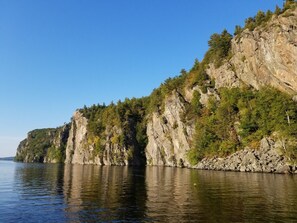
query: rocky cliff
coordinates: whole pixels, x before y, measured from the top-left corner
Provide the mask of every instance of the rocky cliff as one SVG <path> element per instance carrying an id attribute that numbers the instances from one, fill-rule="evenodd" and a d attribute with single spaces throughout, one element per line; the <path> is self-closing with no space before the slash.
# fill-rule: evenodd
<path id="1" fill-rule="evenodd" d="M 228 50 L 228 57 L 224 57 L 219 64 L 212 61 L 208 53 L 208 62 L 197 63 L 189 73 L 185 71 L 176 78 L 167 80 L 147 98 L 126 100 L 115 105 L 104 106 L 98 105 L 78 110 L 74 113 L 71 123 L 61 128 L 55 129 L 36 130 L 29 133 L 27 139 L 21 142 L 17 151 L 17 160 L 27 162 L 54 162 L 63 161 L 67 163 L 107 165 L 153 165 L 187 167 L 193 167 L 201 169 L 265 172 L 296 172 L 297 148 L 296 137 L 297 113 L 296 104 L 291 100 L 297 92 L 297 9 L 294 5 L 281 13 L 272 15 L 267 21 L 251 30 L 245 29 L 231 40 Z M 260 90 L 268 86 L 274 87 L 277 91 Z M 223 88 L 232 89 L 239 89 L 234 91 L 224 91 Z M 273 134 L 282 136 L 277 139 L 272 137 Z M 273 104 L 273 100 L 278 100 L 279 104 Z M 265 120 L 266 116 L 271 118 L 276 120 Z M 276 97 L 269 97 L 274 93 Z M 196 163 L 192 163 L 194 156 Z M 269 108 L 272 104 L 277 106 Z M 258 121 L 258 117 L 264 120 Z"/>
<path id="2" fill-rule="evenodd" d="M 165 101 L 164 108 L 164 112 L 154 112 L 150 117 L 147 126 L 148 145 L 147 145 L 146 149 L 147 165 L 154 165 L 177 166 L 181 167 L 190 165 L 187 159 L 187 153 L 190 148 L 190 140 L 192 136 L 194 131 L 194 127 L 193 123 L 185 123 L 183 117 L 186 111 L 185 104 L 188 103 L 183 97 L 182 95 L 177 92 L 173 92 Z"/>
<path id="3" fill-rule="evenodd" d="M 37 129 L 32 131 L 28 133 L 27 138 L 22 141 L 18 146 L 16 156 L 14 160 L 24 162 L 40 162 L 51 163 L 64 162 L 65 156 L 65 150 L 69 132 L 69 125 L 67 124 L 61 127 L 49 129 Z"/>
<path id="4" fill-rule="evenodd" d="M 66 163 L 108 165 L 140 165 L 144 164 L 143 158 L 139 152 L 137 147 L 137 143 L 135 139 L 135 133 L 133 130 L 133 120 L 129 120 L 126 124 L 126 126 L 129 130 L 125 135 L 126 138 L 121 143 L 121 138 L 125 132 L 124 126 L 111 125 L 107 125 L 101 134 L 99 135 L 92 134 L 88 129 L 88 119 L 80 111 L 76 111 L 73 116 L 68 140 L 66 150 Z"/>
<path id="5" fill-rule="evenodd" d="M 231 43 L 232 58 L 222 66 L 216 69 L 212 64 L 208 70 L 207 69 L 208 74 L 216 80 L 216 88 L 225 87 L 232 87 L 239 86 L 244 83 L 258 89 L 262 86 L 266 86 L 269 85 L 286 92 L 296 94 L 297 92 L 297 17 L 297 8 L 293 10 L 288 10 L 280 15 L 275 15 L 263 26 L 256 27 L 253 31 L 246 29 L 240 34 L 234 37 Z"/>

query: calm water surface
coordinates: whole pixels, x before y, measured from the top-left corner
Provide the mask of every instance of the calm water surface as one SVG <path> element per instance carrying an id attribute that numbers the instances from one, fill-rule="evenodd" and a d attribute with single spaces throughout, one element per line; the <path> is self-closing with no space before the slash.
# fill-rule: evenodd
<path id="1" fill-rule="evenodd" d="M 297 176 L 285 175 L 239 173 L 189 170 L 189 169 L 150 167 L 144 168 L 96 166 L 82 165 L 28 164 L 15 163 L 7 161 L 0 161 L 0 222 L 297 222 Z"/>

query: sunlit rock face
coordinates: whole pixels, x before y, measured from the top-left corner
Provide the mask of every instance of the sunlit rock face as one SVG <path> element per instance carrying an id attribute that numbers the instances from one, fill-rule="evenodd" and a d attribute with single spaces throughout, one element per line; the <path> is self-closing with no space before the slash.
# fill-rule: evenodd
<path id="1" fill-rule="evenodd" d="M 276 141 L 271 138 L 262 138 L 259 149 L 253 149 L 247 148 L 243 150 L 238 151 L 234 153 L 229 156 L 223 158 L 215 157 L 209 158 L 205 158 L 194 167 L 198 169 L 217 170 L 231 171 L 250 172 L 255 172 L 278 173 L 297 173 L 297 169 L 295 165 L 290 164 L 290 160 L 282 154 L 284 153 L 283 143 L 280 139 Z"/>
<path id="2" fill-rule="evenodd" d="M 119 135 L 123 134 L 122 128 L 115 126 L 108 126 L 105 131 L 104 145 L 102 147 L 100 152 L 96 151 L 96 146 L 94 140 L 88 137 L 89 134 L 88 129 L 88 121 L 80 111 L 76 111 L 72 118 L 71 127 L 67 143 L 66 152 L 66 158 L 65 163 L 80 164 L 112 165 L 126 166 L 127 165 L 139 165 L 143 164 L 142 157 L 140 157 L 136 151 L 134 143 L 132 139 L 131 145 L 127 148 L 121 145 L 116 141 L 112 140 L 114 135 Z"/>
<path id="3" fill-rule="evenodd" d="M 189 166 L 187 159 L 187 152 L 190 148 L 189 141 L 192 136 L 194 131 L 194 127 L 193 123 L 186 123 L 183 116 L 185 115 L 185 103 L 187 103 L 183 97 L 175 91 L 173 94 L 166 99 L 164 108 L 164 112 L 160 113 L 155 112 L 151 116 L 148 122 L 147 128 L 148 144 L 146 148 L 147 165 L 183 166 Z"/>
<path id="4" fill-rule="evenodd" d="M 232 41 L 232 58 L 222 66 L 217 68 L 211 65 L 207 72 L 212 77 L 216 79 L 216 88 L 223 87 L 235 87 L 239 86 L 243 83 L 258 89 L 262 86 L 270 85 L 280 90 L 290 93 L 297 93 L 297 9 L 285 11 L 287 12 L 278 16 L 275 15 L 266 25 L 257 27 L 254 31 L 244 30 L 239 36 L 235 36 Z"/>
<path id="5" fill-rule="evenodd" d="M 135 131 L 136 122 L 129 118 L 117 126 L 107 124 L 100 138 L 101 145 L 100 149 L 88 128 L 88 119 L 78 110 L 74 113 L 71 123 L 62 128 L 48 129 L 44 131 L 36 137 L 31 137 L 37 132 L 29 133 L 27 139 L 20 143 L 17 153 L 17 157 L 20 161 L 29 162 L 59 162 L 55 152 L 61 151 L 65 162 L 73 164 L 124 165 L 146 165 L 191 167 L 187 156 L 188 152 L 193 146 L 193 138 L 196 126 L 194 118 L 187 118 L 187 112 L 195 91 L 199 91 L 200 102 L 204 108 L 208 106 L 210 97 L 220 102 L 219 88 L 224 87 L 229 88 L 247 86 L 258 90 L 263 86 L 272 86 L 281 91 L 289 93 L 297 102 L 297 9 L 290 9 L 279 15 L 275 15 L 265 24 L 258 26 L 252 32 L 246 29 L 240 34 L 231 40 L 231 54 L 218 68 L 213 64 L 208 64 L 206 72 L 216 82 L 202 91 L 203 87 L 199 85 L 190 86 L 188 79 L 183 90 L 179 91 L 177 89 L 167 92 L 162 100 L 162 107 L 153 112 L 147 112 L 140 118 L 146 129 L 147 144 L 139 149 L 137 142 Z M 248 150 L 239 151 L 237 155 L 224 159 L 228 163 L 223 163 L 226 167 L 220 167 L 222 159 L 208 159 L 199 164 L 199 168 L 208 169 L 217 169 L 247 171 L 284 172 L 290 171 L 284 158 L 276 154 L 271 143 L 269 149 L 259 155 L 257 151 L 252 152 Z M 281 165 L 272 167 L 273 171 L 264 165 L 260 167 L 253 159 L 259 159 L 265 162 L 266 156 L 277 157 L 279 159 L 270 161 Z M 44 138 L 40 141 L 44 147 L 42 151 L 33 149 L 37 138 Z M 239 155 L 242 163 L 230 166 L 231 160 Z M 118 140 L 114 140 L 115 136 L 120 137 L 124 136 L 128 139 L 126 144 L 121 144 Z M 243 162 L 250 159 L 255 165 L 251 168 L 245 166 Z M 50 147 L 54 152 L 49 153 Z M 122 127 L 125 123 L 127 128 Z M 108 119 L 107 123 L 111 123 Z"/>

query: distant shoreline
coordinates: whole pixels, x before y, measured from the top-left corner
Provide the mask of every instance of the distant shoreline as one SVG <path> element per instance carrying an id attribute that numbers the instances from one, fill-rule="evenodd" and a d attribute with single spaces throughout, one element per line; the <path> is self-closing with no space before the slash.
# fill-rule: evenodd
<path id="1" fill-rule="evenodd" d="M 14 161 L 14 157 L 0 157 L 0 160 L 5 161 Z"/>

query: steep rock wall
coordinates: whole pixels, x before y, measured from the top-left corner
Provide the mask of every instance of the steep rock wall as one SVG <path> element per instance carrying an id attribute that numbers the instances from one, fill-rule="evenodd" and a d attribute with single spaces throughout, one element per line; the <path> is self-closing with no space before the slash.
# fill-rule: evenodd
<path id="1" fill-rule="evenodd" d="M 208 74 L 216 80 L 216 88 L 223 87 L 229 87 L 240 86 L 241 82 L 258 89 L 262 86 L 266 86 L 269 85 L 286 92 L 293 94 L 297 94 L 297 9 L 293 10 L 289 10 L 279 16 L 275 15 L 264 27 L 261 26 L 252 31 L 244 30 L 240 35 L 232 39 L 232 58 L 221 67 L 217 68 L 211 65 L 209 69 L 207 70 Z"/>
<path id="2" fill-rule="evenodd" d="M 182 116 L 185 114 L 185 102 L 183 97 L 179 93 L 175 92 L 166 99 L 164 107 L 164 112 L 160 114 L 156 112 L 153 113 L 148 122 L 147 127 L 148 144 L 146 148 L 146 157 L 148 166 L 149 165 L 182 166 L 189 166 L 189 162 L 187 160 L 187 152 L 190 148 L 190 145 L 189 145 L 191 137 L 194 131 L 193 123 L 185 123 Z"/>
<path id="3" fill-rule="evenodd" d="M 120 145 L 119 141 L 115 138 L 123 134 L 123 130 L 116 126 L 108 126 L 105 131 L 105 138 L 100 140 L 104 142 L 99 145 L 96 145 L 96 138 L 92 137 L 88 131 L 88 120 L 78 111 L 76 111 L 73 116 L 69 136 L 67 143 L 66 152 L 66 158 L 65 163 L 80 164 L 86 164 L 109 165 L 141 165 L 141 158 L 137 156 L 134 146 L 132 145 L 128 148 L 124 145 Z"/>

